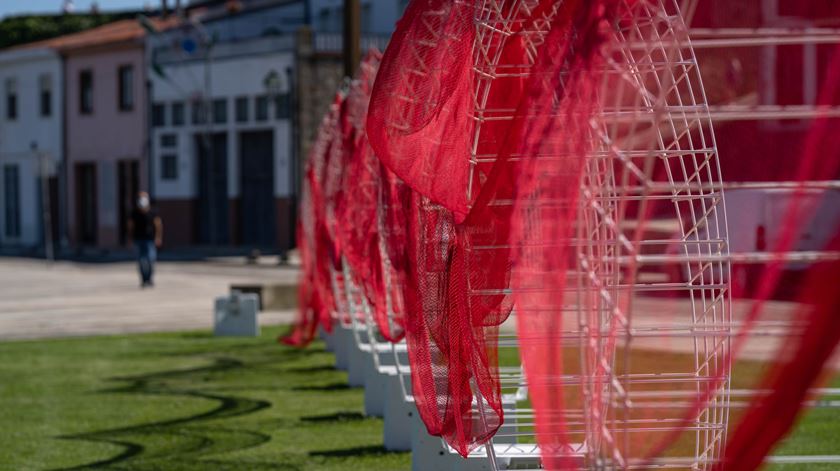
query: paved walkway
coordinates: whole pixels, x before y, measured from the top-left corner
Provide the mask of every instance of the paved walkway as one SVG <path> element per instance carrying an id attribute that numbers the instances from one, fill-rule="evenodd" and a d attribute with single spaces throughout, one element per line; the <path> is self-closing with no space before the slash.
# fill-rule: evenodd
<path id="1" fill-rule="evenodd" d="M 140 290 L 135 263 L 85 264 L 60 262 L 49 265 L 43 261 L 24 259 L 0 258 L 0 339 L 22 339 L 198 329 L 212 329 L 214 297 L 227 294 L 231 283 L 263 283 L 294 284 L 298 270 L 268 265 L 245 266 L 243 259 L 221 259 L 204 262 L 162 262 L 158 264 L 154 289 Z M 292 311 L 261 313 L 260 320 L 262 324 L 290 323 L 295 315 Z"/>
<path id="2" fill-rule="evenodd" d="M 59 262 L 49 265 L 42 261 L 24 259 L 0 258 L 0 340 L 147 332 L 171 331 L 212 328 L 213 304 L 215 297 L 226 294 L 231 283 L 257 283 L 294 284 L 299 273 L 293 268 L 280 268 L 266 260 L 260 265 L 245 265 L 242 258 L 221 258 L 203 262 L 162 262 L 157 265 L 156 288 L 148 290 L 140 290 L 135 265 L 131 263 L 82 264 L 69 262 Z M 635 301 L 635 326 L 655 325 L 660 328 L 686 323 L 690 318 L 691 308 L 688 299 L 659 299 L 642 297 Z M 784 338 L 767 333 L 765 328 L 758 328 L 758 334 L 748 341 L 741 357 L 766 361 L 776 355 Z M 637 338 L 633 344 L 635 348 L 693 352 L 694 344 L 691 338 L 665 338 L 654 336 Z M 785 323 L 795 319 L 797 311 L 792 303 L 770 302 L 765 308 L 764 321 Z M 264 324 L 289 323 L 295 318 L 292 311 L 260 313 L 260 321 Z M 747 301 L 734 301 L 733 316 L 736 321 L 743 319 L 751 303 Z M 515 322 L 512 317 L 502 328 L 509 332 L 515 331 Z M 576 317 L 568 316 L 565 322 L 570 330 L 575 329 Z M 840 350 L 833 359 L 832 367 L 840 371 Z"/>

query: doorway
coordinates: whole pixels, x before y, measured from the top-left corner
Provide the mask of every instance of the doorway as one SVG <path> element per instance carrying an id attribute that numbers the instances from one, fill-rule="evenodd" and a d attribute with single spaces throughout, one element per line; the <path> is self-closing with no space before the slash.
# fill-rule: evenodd
<path id="1" fill-rule="evenodd" d="M 226 133 L 218 133 L 208 136 L 202 134 L 194 136 L 197 151 L 198 189 L 198 211 L 196 225 L 197 235 L 196 239 L 200 244 L 209 245 L 223 245 L 229 243 L 228 216 L 229 218 L 228 197 L 227 144 L 228 138 Z"/>
<path id="2" fill-rule="evenodd" d="M 95 163 L 77 163 L 76 168 L 76 217 L 78 222 L 77 231 L 77 238 L 80 245 L 96 245 L 98 237 L 97 204 L 97 175 Z"/>
<path id="3" fill-rule="evenodd" d="M 242 245 L 253 247 L 271 248 L 276 246 L 276 218 L 274 190 L 274 131 L 269 131 L 242 132 L 239 137 L 241 208 L 240 238 Z"/>

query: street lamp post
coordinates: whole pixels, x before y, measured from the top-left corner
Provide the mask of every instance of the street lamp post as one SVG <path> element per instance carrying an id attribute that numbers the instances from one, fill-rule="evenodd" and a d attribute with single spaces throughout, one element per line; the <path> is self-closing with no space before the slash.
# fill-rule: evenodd
<path id="1" fill-rule="evenodd" d="M 355 72 L 361 60 L 361 48 L 360 44 L 361 28 L 361 15 L 360 0 L 344 0 L 344 17 L 343 40 L 344 76 L 352 78 L 355 74 Z"/>

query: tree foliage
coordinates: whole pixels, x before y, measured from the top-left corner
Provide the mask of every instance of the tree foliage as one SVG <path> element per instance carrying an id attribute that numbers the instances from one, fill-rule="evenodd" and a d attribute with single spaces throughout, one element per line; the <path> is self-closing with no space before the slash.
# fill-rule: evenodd
<path id="1" fill-rule="evenodd" d="M 4 48 L 52 38 L 67 34 L 71 34 L 122 19 L 134 18 L 138 12 L 128 11 L 115 13 L 79 14 L 39 15 L 25 15 L 8 17 L 0 21 L 0 48 Z"/>

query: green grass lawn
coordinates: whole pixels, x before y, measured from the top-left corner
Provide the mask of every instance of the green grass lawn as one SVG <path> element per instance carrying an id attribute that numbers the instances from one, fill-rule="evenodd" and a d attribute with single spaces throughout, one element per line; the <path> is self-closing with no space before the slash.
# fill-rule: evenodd
<path id="1" fill-rule="evenodd" d="M 410 468 L 409 453 L 388 453 L 382 447 L 382 420 L 363 417 L 363 389 L 347 387 L 346 374 L 332 369 L 334 358 L 319 341 L 302 351 L 280 345 L 274 340 L 281 328 L 268 328 L 260 338 L 216 338 L 207 333 L 177 333 L 0 343 L 0 470 L 61 469 L 160 470 L 393 470 Z M 836 454 L 840 449 L 840 408 L 819 408 L 808 412 L 774 454 Z M 641 368 L 662 369 L 685 360 L 684 355 L 639 351 L 637 361 Z M 746 387 L 759 377 L 761 365 L 740 361 L 733 376 L 733 387 Z M 775 465 L 772 470 L 837 470 L 836 465 Z M 513 351 L 502 354 L 502 362 L 518 362 Z"/>
<path id="2" fill-rule="evenodd" d="M 0 470 L 60 469 L 181 470 L 285 470 L 312 469 L 335 470 L 384 470 L 409 469 L 411 454 L 386 452 L 382 447 L 382 420 L 363 417 L 363 390 L 346 386 L 346 373 L 333 370 L 333 356 L 319 342 L 300 352 L 273 341 L 280 329 L 271 327 L 258 339 L 215 338 L 206 333 L 162 334 L 0 343 Z"/>

